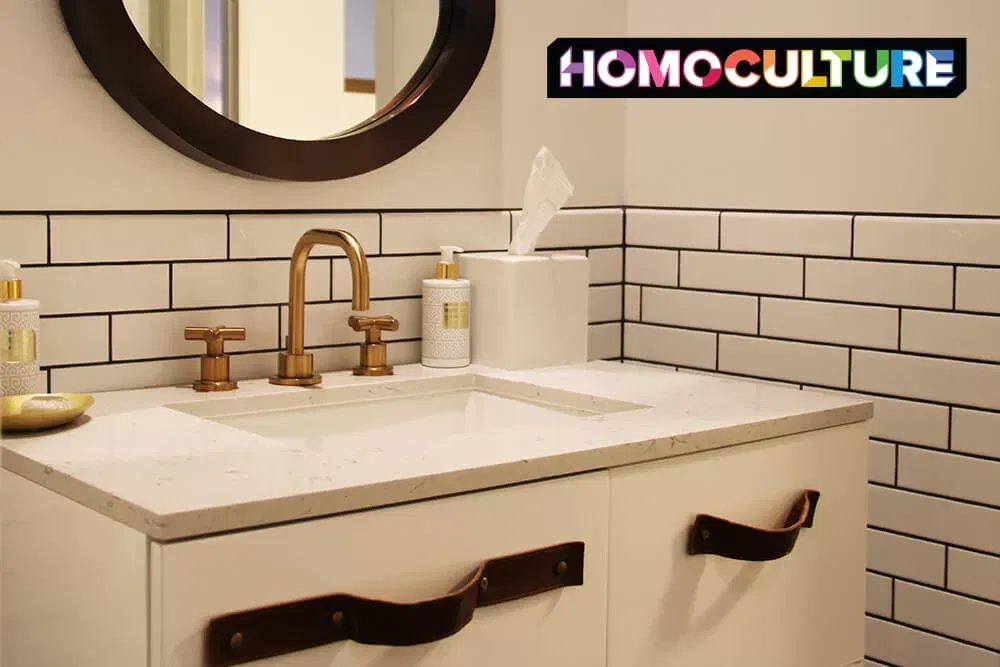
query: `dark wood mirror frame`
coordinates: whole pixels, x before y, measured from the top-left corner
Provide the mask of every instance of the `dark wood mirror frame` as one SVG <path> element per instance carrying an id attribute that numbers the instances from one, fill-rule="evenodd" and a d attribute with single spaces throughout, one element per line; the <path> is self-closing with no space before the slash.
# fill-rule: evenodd
<path id="1" fill-rule="evenodd" d="M 126 112 L 156 137 L 183 154 L 221 171 L 256 178 L 293 181 L 319 181 L 340 179 L 370 172 L 399 158 L 431 136 L 457 108 L 476 80 L 489 52 L 495 26 L 495 0 L 441 0 L 437 30 L 428 53 L 407 85 L 371 119 L 330 138 L 312 141 L 287 139 L 264 134 L 240 125 L 215 112 L 181 85 L 156 58 L 132 23 L 122 0 L 59 0 L 66 26 L 81 56 L 98 81 Z"/>

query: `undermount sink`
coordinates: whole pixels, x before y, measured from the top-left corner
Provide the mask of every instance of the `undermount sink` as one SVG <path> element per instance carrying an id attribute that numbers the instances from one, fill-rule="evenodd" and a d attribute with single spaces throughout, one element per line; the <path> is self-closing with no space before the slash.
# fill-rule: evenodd
<path id="1" fill-rule="evenodd" d="M 549 425 L 590 416 L 648 407 L 581 394 L 540 388 L 529 384 L 475 375 L 465 375 L 427 379 L 392 381 L 378 384 L 335 387 L 259 396 L 240 397 L 170 406 L 174 409 L 254 434 L 291 442 L 313 441 L 329 437 L 366 436 L 440 436 L 477 433 L 485 431 L 527 425 Z"/>

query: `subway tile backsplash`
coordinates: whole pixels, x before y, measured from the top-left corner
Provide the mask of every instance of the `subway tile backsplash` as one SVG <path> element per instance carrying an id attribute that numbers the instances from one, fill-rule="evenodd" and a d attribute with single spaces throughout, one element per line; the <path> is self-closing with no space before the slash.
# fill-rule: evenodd
<path id="1" fill-rule="evenodd" d="M 626 209 L 624 358 L 683 372 L 735 376 L 836 393 L 853 393 L 875 402 L 869 451 L 868 612 L 865 664 L 881 667 L 1000 667 L 1000 369 L 1000 219 L 976 219 L 828 214 L 661 210 Z"/>
<path id="2" fill-rule="evenodd" d="M 1000 220 L 862 215 L 601 208 L 564 210 L 542 236 L 538 248 L 588 254 L 590 261 L 590 359 L 625 359 L 677 371 L 752 378 L 760 382 L 864 396 L 876 403 L 869 444 L 868 665 L 998 667 L 1000 655 L 995 628 L 1000 611 L 1000 288 Z M 412 363 L 420 358 L 420 280 L 432 274 L 439 244 L 455 244 L 469 251 L 500 251 L 507 248 L 518 211 L 324 213 L 213 213 L 0 215 L 1 254 L 24 263 L 25 291 L 43 302 L 41 352 L 52 391 L 96 391 L 192 382 L 204 344 L 183 339 L 183 326 L 224 324 L 248 327 L 247 341 L 228 343 L 236 379 L 269 375 L 287 330 L 288 260 L 297 237 L 311 227 L 345 228 L 357 236 L 368 254 L 372 273 L 372 312 L 391 313 L 401 320 L 401 330 L 387 334 L 391 363 Z M 357 363 L 359 335 L 345 325 L 350 309 L 350 270 L 340 250 L 316 247 L 307 272 L 307 341 L 320 370 L 348 369 Z"/>
<path id="3" fill-rule="evenodd" d="M 455 244 L 468 250 L 503 251 L 509 243 L 514 215 L 510 210 L 487 211 L 334 213 L 172 213 L 0 215 L 1 255 L 24 263 L 25 294 L 41 300 L 43 312 L 40 352 L 50 391 L 99 391 L 192 382 L 198 375 L 198 356 L 204 352 L 204 343 L 184 340 L 184 327 L 224 325 L 246 327 L 246 340 L 227 342 L 234 376 L 241 379 L 272 374 L 286 334 L 289 259 L 298 236 L 312 227 L 346 229 L 357 237 L 368 255 L 371 272 L 372 312 L 394 314 L 401 322 L 400 330 L 384 334 L 395 364 L 419 361 L 421 280 L 433 275 L 439 244 Z M 543 236 L 541 246 L 591 255 L 591 359 L 619 359 L 622 353 L 622 330 L 624 210 L 620 208 L 571 209 L 560 214 Z M 360 336 L 345 324 L 350 311 L 350 268 L 341 250 L 319 246 L 313 250 L 306 274 L 306 341 L 322 371 L 356 366 Z"/>

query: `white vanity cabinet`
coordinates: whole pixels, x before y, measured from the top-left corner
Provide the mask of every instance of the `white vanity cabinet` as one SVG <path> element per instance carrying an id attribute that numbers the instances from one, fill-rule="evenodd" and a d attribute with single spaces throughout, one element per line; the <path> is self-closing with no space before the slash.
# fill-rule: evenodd
<path id="1" fill-rule="evenodd" d="M 865 591 L 866 461 L 867 424 L 860 423 L 673 459 L 611 470 L 611 532 L 608 652 L 608 667 L 842 667 L 859 663 L 863 657 Z M 770 561 L 746 561 L 687 552 L 689 532 L 698 513 L 766 530 L 748 537 L 766 545 L 805 489 L 820 492 L 811 527 L 801 527 L 790 553 Z"/>

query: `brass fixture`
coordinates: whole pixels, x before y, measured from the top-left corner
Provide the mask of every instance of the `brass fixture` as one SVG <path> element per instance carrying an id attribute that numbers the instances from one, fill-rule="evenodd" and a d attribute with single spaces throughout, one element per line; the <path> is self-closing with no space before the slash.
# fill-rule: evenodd
<path id="1" fill-rule="evenodd" d="M 243 341 L 247 337 L 245 328 L 219 326 L 214 327 L 187 327 L 184 332 L 186 340 L 204 340 L 207 344 L 207 354 L 201 357 L 201 379 L 193 384 L 193 388 L 200 392 L 227 391 L 236 389 L 238 384 L 230 379 L 230 370 L 229 355 L 224 352 L 224 344 L 226 340 L 234 340 Z"/>
<path id="2" fill-rule="evenodd" d="M 381 331 L 397 331 L 400 323 L 393 317 L 389 315 L 370 317 L 351 315 L 348 320 L 349 326 L 356 331 L 363 331 L 365 335 L 365 340 L 360 349 L 360 365 L 353 370 L 355 375 L 364 376 L 384 376 L 393 374 L 392 366 L 387 364 L 386 344 L 381 340 Z"/>
<path id="3" fill-rule="evenodd" d="M 352 309 L 356 311 L 367 311 L 370 306 L 370 277 L 365 253 L 357 239 L 347 231 L 337 230 L 313 229 L 304 233 L 295 246 L 291 260 L 289 283 L 289 333 L 286 339 L 286 350 L 279 353 L 277 374 L 269 378 L 270 383 L 289 386 L 307 386 L 319 384 L 322 378 L 313 372 L 313 354 L 304 351 L 305 287 L 305 274 L 309 253 L 315 245 L 325 245 L 341 248 L 347 256 L 352 276 Z"/>

